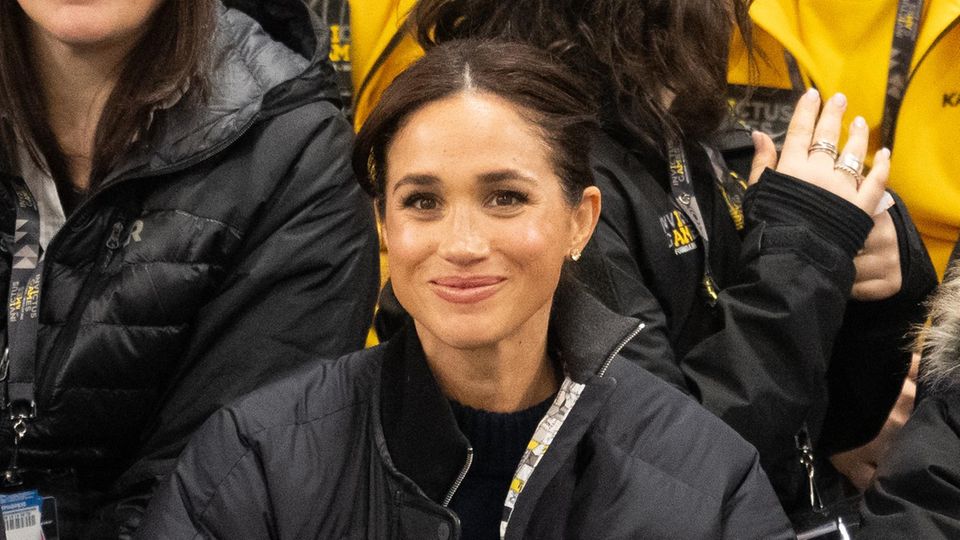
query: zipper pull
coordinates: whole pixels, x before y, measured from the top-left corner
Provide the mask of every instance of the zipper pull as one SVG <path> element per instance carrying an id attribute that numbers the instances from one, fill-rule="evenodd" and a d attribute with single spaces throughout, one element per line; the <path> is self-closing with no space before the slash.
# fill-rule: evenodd
<path id="1" fill-rule="evenodd" d="M 0 359 L 0 382 L 4 382 L 7 378 L 9 373 L 9 348 L 5 348 L 3 354 L 2 359 Z"/>
<path id="2" fill-rule="evenodd" d="M 124 229 L 123 223 L 118 221 L 113 225 L 110 237 L 107 241 L 106 246 L 109 249 L 114 250 L 120 247 L 120 237 Z"/>
<path id="3" fill-rule="evenodd" d="M 2 359 L 0 359 L 0 408 L 6 409 L 8 405 L 7 388 L 6 382 L 9 374 L 9 348 L 5 348 L 4 350 Z"/>
<path id="4" fill-rule="evenodd" d="M 795 436 L 795 443 L 798 451 L 800 464 L 804 467 L 807 474 L 808 490 L 811 508 L 817 512 L 821 512 L 825 508 L 822 502 L 816 481 L 815 462 L 815 458 L 812 445 L 806 424 L 805 423 Z"/>

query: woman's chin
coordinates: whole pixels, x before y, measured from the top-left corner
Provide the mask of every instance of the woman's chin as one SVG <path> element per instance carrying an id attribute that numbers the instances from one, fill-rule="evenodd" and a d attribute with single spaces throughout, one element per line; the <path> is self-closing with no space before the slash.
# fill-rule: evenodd
<path id="1" fill-rule="evenodd" d="M 468 315 L 456 314 L 458 315 L 446 315 L 433 321 L 426 321 L 418 320 L 417 328 L 422 340 L 424 331 L 428 332 L 433 338 L 450 348 L 460 350 L 473 350 L 486 348 L 494 345 L 503 339 L 505 333 L 498 330 L 498 325 L 482 314 L 472 316 Z"/>

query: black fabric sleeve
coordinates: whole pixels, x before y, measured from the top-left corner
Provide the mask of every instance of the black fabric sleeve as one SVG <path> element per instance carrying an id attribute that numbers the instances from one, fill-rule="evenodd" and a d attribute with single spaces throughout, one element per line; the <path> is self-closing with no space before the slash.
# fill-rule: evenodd
<path id="1" fill-rule="evenodd" d="M 620 312 L 650 323 L 655 341 L 623 354 L 634 359 L 637 353 L 646 357 L 641 363 L 655 372 L 668 374 L 667 380 L 681 383 L 711 411 L 733 427 L 759 450 L 761 463 L 782 500 L 800 491 L 794 436 L 807 423 L 819 428 L 827 396 L 826 375 L 834 339 L 841 323 L 855 274 L 852 261 L 872 226 L 872 218 L 853 205 L 811 184 L 767 170 L 759 183 L 748 190 L 744 206 L 747 231 L 739 253 L 739 275 L 722 290 L 715 309 L 721 328 L 695 345 L 678 360 L 666 340 L 664 313 L 655 310 L 629 243 L 631 234 L 620 222 L 602 224 L 594 236 L 611 270 Z"/>
<path id="2" fill-rule="evenodd" d="M 230 409 L 220 409 L 203 425 L 152 502 L 150 512 L 135 537 L 144 539 L 255 538 L 270 538 L 274 536 L 269 513 L 263 510 L 270 508 L 269 493 L 259 462 L 259 457 L 238 426 L 238 420 Z"/>
<path id="3" fill-rule="evenodd" d="M 324 358 L 333 359 L 362 347 L 372 318 L 379 277 L 378 244 L 372 205 L 353 178 L 349 161 L 353 131 L 341 116 L 329 114 L 317 122 L 314 132 L 295 163 L 291 163 L 245 234 L 239 256 L 217 294 L 199 310 L 180 372 L 175 374 L 160 407 L 156 423 L 147 427 L 148 436 L 133 465 L 121 478 L 117 487 L 120 504 L 104 511 L 117 513 L 122 538 L 138 526 L 144 507 L 156 485 L 171 469 L 191 434 L 217 409 L 302 362 Z M 288 113 L 302 116 L 308 112 L 299 110 Z"/>
<path id="4" fill-rule="evenodd" d="M 718 537 L 726 539 L 740 539 L 748 536 L 767 539 L 792 539 L 797 537 L 780 513 L 771 508 L 771 504 L 775 504 L 769 481 L 760 464 L 758 455 L 754 452 L 752 464 L 743 475 L 735 491 L 725 500 L 722 511 L 723 530 L 718 532 Z"/>
<path id="5" fill-rule="evenodd" d="M 889 211 L 897 231 L 902 280 L 901 291 L 888 299 L 871 302 L 849 301 L 843 324 L 836 341 L 828 374 L 830 402 L 821 436 L 821 455 L 829 455 L 865 444 L 879 432 L 898 396 L 911 361 L 912 329 L 924 322 L 926 315 L 924 302 L 937 286 L 937 276 L 920 236 L 902 200 L 893 194 L 896 203 Z"/>

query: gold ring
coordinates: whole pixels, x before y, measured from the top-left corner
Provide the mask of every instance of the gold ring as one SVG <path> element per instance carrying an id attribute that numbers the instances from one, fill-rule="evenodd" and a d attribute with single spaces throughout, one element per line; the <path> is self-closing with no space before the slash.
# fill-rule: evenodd
<path id="1" fill-rule="evenodd" d="M 838 157 L 838 150 L 836 145 L 826 140 L 820 140 L 809 147 L 808 154 L 809 155 L 816 152 L 822 152 L 830 155 L 831 159 L 836 160 Z"/>

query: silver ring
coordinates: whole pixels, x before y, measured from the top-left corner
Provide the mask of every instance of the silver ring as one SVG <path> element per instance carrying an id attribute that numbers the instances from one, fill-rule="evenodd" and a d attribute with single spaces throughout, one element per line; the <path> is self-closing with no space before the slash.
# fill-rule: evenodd
<path id="1" fill-rule="evenodd" d="M 841 165 L 852 170 L 856 171 L 857 175 L 862 174 L 864 167 L 864 162 L 849 152 L 845 152 L 838 157 L 836 161 L 836 168 L 839 168 Z"/>
<path id="2" fill-rule="evenodd" d="M 845 163 L 839 163 L 834 166 L 834 170 L 840 171 L 850 175 L 855 179 L 857 187 L 859 188 L 864 179 L 860 172 Z"/>
<path id="3" fill-rule="evenodd" d="M 836 160 L 838 157 L 838 150 L 836 145 L 826 140 L 820 140 L 809 147 L 808 154 L 809 155 L 816 152 L 822 152 L 830 155 L 831 159 Z"/>

